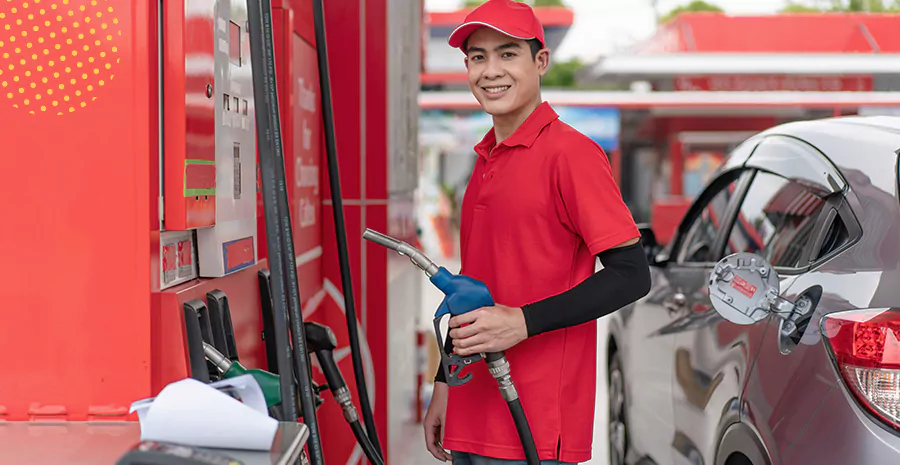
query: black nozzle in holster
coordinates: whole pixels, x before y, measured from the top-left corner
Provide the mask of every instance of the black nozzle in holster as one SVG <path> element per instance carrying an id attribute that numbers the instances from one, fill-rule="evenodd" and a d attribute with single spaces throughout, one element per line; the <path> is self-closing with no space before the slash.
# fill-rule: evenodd
<path id="1" fill-rule="evenodd" d="M 360 418 L 357 410 L 353 404 L 351 394 L 337 366 L 333 353 L 337 346 L 337 340 L 332 330 L 326 326 L 312 322 L 304 322 L 304 328 L 307 344 L 307 350 L 311 353 L 315 353 L 325 377 L 326 382 L 336 401 L 341 405 L 345 419 L 350 426 L 358 442 L 363 448 L 365 454 L 371 463 L 375 465 L 383 465 L 383 459 L 366 434 L 359 422 Z"/>
<path id="2" fill-rule="evenodd" d="M 312 322 L 304 322 L 308 351 L 316 355 L 326 380 L 327 384 L 335 399 L 342 407 L 345 419 L 351 423 L 359 420 L 358 412 L 352 402 L 352 397 L 343 377 L 340 372 L 334 359 L 333 352 L 337 346 L 337 340 L 332 330 L 326 326 Z"/>

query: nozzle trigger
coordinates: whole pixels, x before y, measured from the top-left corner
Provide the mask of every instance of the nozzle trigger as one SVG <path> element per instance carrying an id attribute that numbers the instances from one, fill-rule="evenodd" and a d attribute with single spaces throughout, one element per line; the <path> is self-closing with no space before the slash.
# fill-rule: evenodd
<path id="1" fill-rule="evenodd" d="M 467 373 L 461 377 L 459 375 L 463 368 L 482 359 L 481 353 L 469 356 L 462 356 L 452 353 L 452 344 L 449 335 L 445 339 L 442 335 L 440 326 L 442 317 L 438 317 L 433 320 L 434 324 L 435 333 L 439 348 L 441 357 L 441 366 L 444 373 L 446 382 L 450 386 L 460 386 L 465 384 L 470 381 L 472 377 L 472 373 Z"/>

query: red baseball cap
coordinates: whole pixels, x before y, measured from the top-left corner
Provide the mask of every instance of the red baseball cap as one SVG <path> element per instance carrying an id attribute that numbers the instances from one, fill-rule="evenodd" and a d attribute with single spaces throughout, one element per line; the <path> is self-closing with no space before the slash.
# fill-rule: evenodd
<path id="1" fill-rule="evenodd" d="M 488 0 L 467 15 L 463 24 L 456 28 L 449 37 L 449 46 L 459 48 L 465 53 L 462 47 L 468 37 L 476 30 L 485 26 L 490 27 L 504 34 L 514 38 L 523 40 L 536 39 L 545 47 L 543 27 L 531 7 L 527 3 L 511 0 Z"/>

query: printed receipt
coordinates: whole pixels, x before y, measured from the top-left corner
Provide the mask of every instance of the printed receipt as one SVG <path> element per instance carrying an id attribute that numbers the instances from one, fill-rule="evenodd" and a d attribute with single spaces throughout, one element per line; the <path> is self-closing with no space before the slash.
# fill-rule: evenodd
<path id="1" fill-rule="evenodd" d="M 270 451 L 279 423 L 269 416 L 264 396 L 258 384 L 250 374 L 233 378 L 208 384 L 189 378 L 169 384 L 154 398 L 140 400 L 133 403 L 130 412 L 137 412 L 141 429 L 141 440 L 167 442 L 196 447 L 256 450 Z M 240 401 L 222 391 L 229 391 L 239 396 Z"/>

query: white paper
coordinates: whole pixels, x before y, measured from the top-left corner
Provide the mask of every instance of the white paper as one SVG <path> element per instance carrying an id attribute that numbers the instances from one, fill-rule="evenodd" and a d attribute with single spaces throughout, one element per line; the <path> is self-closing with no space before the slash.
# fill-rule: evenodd
<path id="1" fill-rule="evenodd" d="M 279 423 L 267 414 L 265 400 L 259 387 L 249 374 L 209 385 L 191 378 L 184 379 L 173 383 L 164 388 L 156 398 L 138 401 L 132 404 L 131 411 L 138 413 L 141 429 L 141 440 L 168 442 L 198 447 L 259 450 L 270 451 Z M 215 385 L 233 386 L 239 393 L 244 403 L 216 389 Z"/>
<path id="2" fill-rule="evenodd" d="M 265 415 L 268 415 L 268 409 L 264 395 L 258 383 L 252 375 L 247 374 L 209 384 L 210 387 L 218 389 L 228 387 L 237 391 L 243 403 L 253 409 Z"/>

